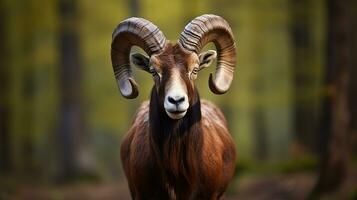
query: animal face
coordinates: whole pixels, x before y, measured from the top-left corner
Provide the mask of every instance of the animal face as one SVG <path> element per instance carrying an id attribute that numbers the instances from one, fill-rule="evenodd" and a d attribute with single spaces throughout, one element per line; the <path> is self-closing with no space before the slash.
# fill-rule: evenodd
<path id="1" fill-rule="evenodd" d="M 131 56 L 132 62 L 140 69 L 147 71 L 152 75 L 157 92 L 160 99 L 159 100 L 168 116 L 173 119 L 180 119 L 184 117 L 188 109 L 192 105 L 195 91 L 194 81 L 197 77 L 198 72 L 204 68 L 208 67 L 216 58 L 216 52 L 212 50 L 199 54 L 186 51 L 178 44 L 175 45 L 168 43 L 162 52 L 158 54 L 154 54 L 149 57 L 138 53 Z"/>

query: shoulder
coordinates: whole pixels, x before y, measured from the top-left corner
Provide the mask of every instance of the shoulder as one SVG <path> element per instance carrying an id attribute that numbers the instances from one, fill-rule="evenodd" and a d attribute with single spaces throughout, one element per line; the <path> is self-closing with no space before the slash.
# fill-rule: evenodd
<path id="1" fill-rule="evenodd" d="M 133 125 L 139 125 L 143 123 L 147 123 L 149 118 L 149 102 L 148 100 L 141 103 L 141 104 L 134 115 L 133 121 Z"/>
<path id="2" fill-rule="evenodd" d="M 214 124 L 219 125 L 226 127 L 227 125 L 226 119 L 225 118 L 221 110 L 213 103 L 207 100 L 202 99 L 201 102 L 201 109 L 203 124 L 207 126 L 212 125 Z"/>
<path id="3" fill-rule="evenodd" d="M 135 141 L 141 138 L 143 138 L 143 136 L 147 135 L 146 133 L 148 129 L 149 111 L 149 101 L 144 101 L 139 107 L 134 115 L 132 123 L 130 128 L 125 136 L 123 140 L 122 147 L 127 146 L 128 149 L 131 143 L 131 142 Z"/>
<path id="4" fill-rule="evenodd" d="M 130 128 L 128 131 L 126 136 L 129 137 L 139 134 L 143 134 L 146 132 L 149 122 L 148 124 L 149 118 L 149 101 L 144 101 L 139 107 L 134 115 L 132 123 Z"/>

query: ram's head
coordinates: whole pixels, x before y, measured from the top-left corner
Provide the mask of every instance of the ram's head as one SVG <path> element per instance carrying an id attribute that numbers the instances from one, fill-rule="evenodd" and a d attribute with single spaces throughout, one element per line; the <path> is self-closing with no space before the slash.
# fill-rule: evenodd
<path id="1" fill-rule="evenodd" d="M 207 67 L 217 58 L 217 64 L 215 76 L 211 74 L 209 78 L 209 86 L 212 92 L 216 94 L 224 94 L 229 88 L 233 79 L 233 74 L 236 61 L 235 43 L 231 29 L 226 21 L 221 17 L 214 15 L 203 15 L 194 19 L 186 26 L 177 43 L 173 43 L 168 41 L 158 27 L 146 20 L 141 18 L 130 18 L 120 23 L 114 31 L 111 51 L 112 63 L 114 71 L 122 96 L 129 99 L 137 97 L 138 93 L 138 87 L 133 77 L 130 62 L 130 57 L 135 65 L 148 72 L 153 76 L 156 91 L 168 116 L 174 119 L 179 119 L 185 116 L 187 110 L 193 101 L 193 96 L 195 89 L 194 81 L 199 71 Z M 147 56 L 138 53 L 130 56 L 130 50 L 133 45 L 140 47 L 149 55 Z M 213 42 L 218 52 L 212 50 L 202 53 L 200 51 L 208 42 Z"/>

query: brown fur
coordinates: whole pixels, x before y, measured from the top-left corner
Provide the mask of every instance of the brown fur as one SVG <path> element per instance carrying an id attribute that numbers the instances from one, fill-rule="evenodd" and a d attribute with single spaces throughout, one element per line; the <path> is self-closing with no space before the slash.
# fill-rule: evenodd
<path id="1" fill-rule="evenodd" d="M 124 169 L 133 199 L 220 199 L 234 173 L 236 156 L 234 143 L 228 131 L 226 121 L 221 111 L 213 104 L 200 98 L 192 80 L 187 76 L 195 57 L 185 52 L 177 45 L 168 44 L 163 53 L 154 57 L 156 66 L 162 71 L 162 80 L 156 80 L 151 95 L 150 102 L 146 101 L 139 108 L 134 118 L 132 126 L 123 140 L 121 148 L 121 157 Z M 190 106 L 184 118 L 177 120 L 173 120 L 167 116 L 163 106 L 165 87 L 170 81 L 170 70 L 174 67 L 180 69 L 180 75 L 187 88 Z"/>

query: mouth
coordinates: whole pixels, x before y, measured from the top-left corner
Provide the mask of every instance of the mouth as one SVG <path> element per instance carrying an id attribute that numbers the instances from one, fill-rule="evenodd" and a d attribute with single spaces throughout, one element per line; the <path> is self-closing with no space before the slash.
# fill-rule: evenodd
<path id="1" fill-rule="evenodd" d="M 187 111 L 188 110 L 178 111 L 180 110 L 170 111 L 166 110 L 166 112 L 170 118 L 175 119 L 180 119 L 184 117 Z"/>
<path id="2" fill-rule="evenodd" d="M 181 114 L 187 111 L 167 111 L 170 112 L 172 114 Z"/>

